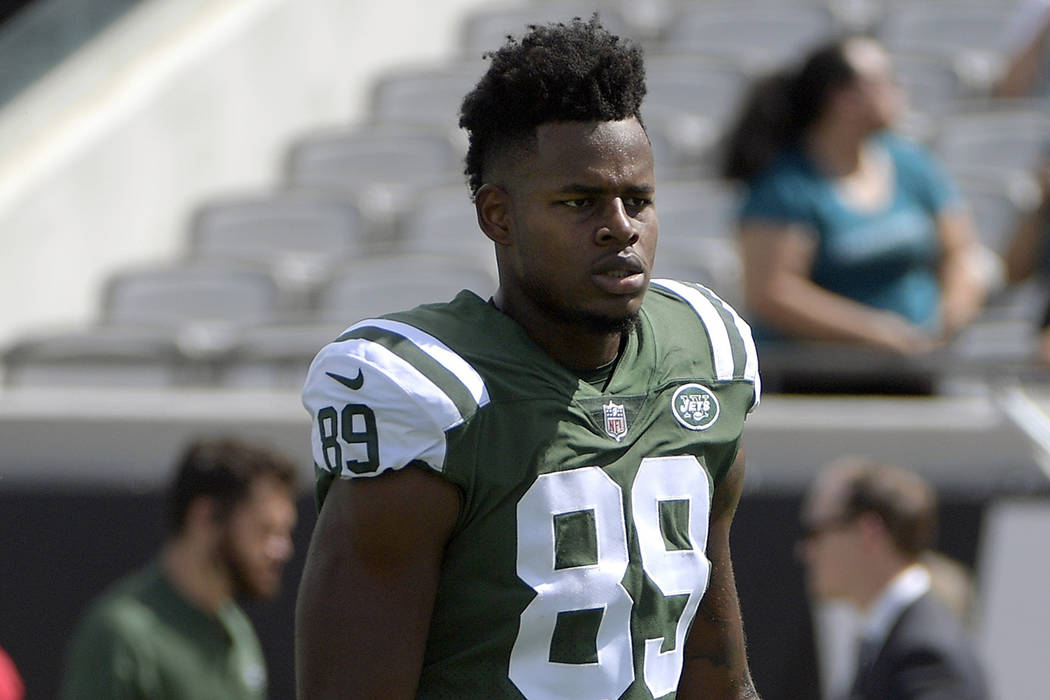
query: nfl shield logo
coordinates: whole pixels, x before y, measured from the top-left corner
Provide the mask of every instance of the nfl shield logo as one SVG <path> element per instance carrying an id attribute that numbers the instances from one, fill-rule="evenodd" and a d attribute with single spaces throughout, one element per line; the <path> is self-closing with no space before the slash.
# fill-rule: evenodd
<path id="1" fill-rule="evenodd" d="M 627 419 L 624 405 L 610 402 L 603 405 L 604 425 L 606 432 L 614 439 L 618 442 L 624 438 L 628 430 Z"/>

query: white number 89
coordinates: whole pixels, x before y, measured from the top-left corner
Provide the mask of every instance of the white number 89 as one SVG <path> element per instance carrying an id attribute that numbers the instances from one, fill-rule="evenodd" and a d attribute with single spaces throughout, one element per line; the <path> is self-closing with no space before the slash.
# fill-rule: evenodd
<path id="1" fill-rule="evenodd" d="M 633 601 L 622 583 L 629 566 L 626 523 L 620 486 L 597 466 L 541 475 L 522 498 L 517 507 L 518 576 L 538 593 L 521 615 L 518 634 L 510 658 L 510 678 L 528 700 L 571 697 L 583 700 L 619 697 L 635 679 L 630 620 Z M 707 585 L 711 565 L 704 553 L 707 538 L 710 490 L 706 474 L 694 456 L 643 458 L 631 491 L 632 513 L 645 574 L 664 596 L 689 595 L 677 626 L 673 649 L 661 654 L 662 638 L 645 639 L 644 680 L 654 698 L 675 691 L 681 671 L 685 636 Z M 596 640 L 597 663 L 569 664 L 550 661 L 550 651 L 559 612 L 603 609 Z M 598 556 L 596 564 L 555 569 L 555 515 L 589 510 L 594 518 Z M 668 550 L 660 526 L 660 503 L 687 500 L 690 549 Z"/>

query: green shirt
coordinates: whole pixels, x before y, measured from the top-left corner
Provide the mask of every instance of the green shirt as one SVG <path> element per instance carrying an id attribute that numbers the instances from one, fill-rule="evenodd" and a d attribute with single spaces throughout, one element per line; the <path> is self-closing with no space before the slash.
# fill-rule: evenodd
<path id="1" fill-rule="evenodd" d="M 648 700 L 674 693 L 681 670 L 683 643 L 708 581 L 710 565 L 705 554 L 711 494 L 734 461 L 746 413 L 758 402 L 757 360 L 747 325 L 723 302 L 701 286 L 658 280 L 646 296 L 637 327 L 628 337 L 608 382 L 597 388 L 553 360 L 509 318 L 468 291 L 451 301 L 357 323 L 315 358 L 304 389 L 304 402 L 314 418 L 313 449 L 321 501 L 334 478 L 380 478 L 383 472 L 420 464 L 453 483 L 463 495 L 461 514 L 443 560 L 418 694 L 422 698 L 624 698 Z M 352 596 L 354 591 L 334 589 L 331 595 Z"/>
<path id="2" fill-rule="evenodd" d="M 260 646 L 249 619 L 233 601 L 212 616 L 191 604 L 174 589 L 157 563 L 117 583 L 89 608 L 75 633 L 70 648 L 62 697 L 66 700 L 259 700 L 266 697 L 266 670 Z"/>

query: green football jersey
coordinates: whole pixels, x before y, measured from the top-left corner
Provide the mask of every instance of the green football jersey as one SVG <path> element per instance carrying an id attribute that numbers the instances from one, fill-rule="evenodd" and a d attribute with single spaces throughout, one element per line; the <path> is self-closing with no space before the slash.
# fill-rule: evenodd
<path id="1" fill-rule="evenodd" d="M 420 698 L 673 698 L 681 671 L 684 641 L 708 581 L 710 564 L 705 555 L 712 492 L 736 458 L 745 417 L 760 399 L 757 360 L 749 328 L 731 308 L 702 286 L 656 279 L 603 392 L 552 360 L 514 321 L 469 291 L 450 301 L 359 322 L 317 355 L 304 388 L 304 403 L 313 416 L 312 447 L 317 468 L 319 505 L 333 478 L 369 478 L 416 463 L 436 471 L 460 489 L 463 507 L 443 562 L 419 689 Z"/>

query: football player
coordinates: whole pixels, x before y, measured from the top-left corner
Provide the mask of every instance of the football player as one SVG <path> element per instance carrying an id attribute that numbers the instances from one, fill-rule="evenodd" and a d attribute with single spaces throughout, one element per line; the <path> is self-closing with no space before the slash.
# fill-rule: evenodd
<path id="1" fill-rule="evenodd" d="M 296 619 L 297 686 L 301 698 L 735 698 L 756 697 L 749 675 L 729 549 L 729 529 L 742 487 L 744 460 L 740 443 L 745 416 L 759 401 L 757 361 L 748 325 L 707 288 L 685 282 L 650 279 L 658 235 L 652 150 L 640 114 L 645 88 L 641 51 L 591 20 L 536 27 L 491 55 L 489 69 L 463 103 L 460 123 L 470 135 L 465 167 L 481 230 L 494 244 L 500 286 L 488 300 L 464 290 L 453 300 L 358 322 L 317 354 L 304 389 L 304 402 L 313 417 L 312 443 L 320 511 L 301 584 Z"/>

